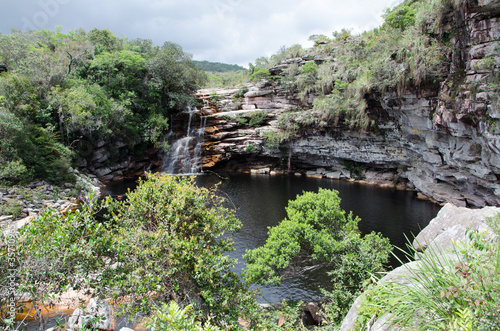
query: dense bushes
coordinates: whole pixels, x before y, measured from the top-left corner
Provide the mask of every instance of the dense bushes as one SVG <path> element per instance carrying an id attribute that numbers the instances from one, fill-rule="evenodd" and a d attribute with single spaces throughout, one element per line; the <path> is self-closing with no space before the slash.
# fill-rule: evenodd
<path id="1" fill-rule="evenodd" d="M 135 191 L 127 193 L 127 201 L 119 201 L 108 198 L 101 204 L 91 198 L 81 209 L 66 216 L 48 210 L 21 229 L 14 240 L 17 245 L 0 246 L 0 266 L 11 273 L 0 273 L 0 287 L 15 279 L 16 291 L 29 294 L 36 302 L 50 301 L 56 303 L 60 294 L 70 289 L 86 291 L 94 296 L 112 298 L 119 313 L 140 318 L 149 316 L 148 323 L 154 329 L 190 327 L 201 330 L 217 330 L 221 327 L 233 328 L 242 317 L 256 330 L 276 329 L 275 313 L 285 315 L 284 326 L 303 330 L 297 305 L 285 303 L 268 312 L 263 312 L 256 303 L 255 293 L 248 290 L 248 285 L 232 271 L 235 261 L 224 254 L 232 249 L 231 233 L 239 229 L 240 224 L 231 211 L 222 206 L 222 200 L 215 195 L 215 191 L 195 186 L 193 178 L 150 174 L 146 181 L 140 181 Z M 373 233 L 362 238 L 357 230 L 357 218 L 346 214 L 339 206 L 340 200 L 336 191 L 321 190 L 317 193 L 306 193 L 289 202 L 286 219 L 277 227 L 270 229 L 270 237 L 265 245 L 246 254 L 249 264 L 245 276 L 250 282 L 276 283 L 289 265 L 303 259 L 328 266 L 334 286 L 324 293 L 330 298 L 326 306 L 327 318 L 336 323 L 363 286 L 363 282 L 373 273 L 379 271 L 388 257 L 389 241 Z M 1 296 L 0 303 L 4 304 L 7 297 Z M 0 319 L 0 323 L 12 323 L 4 319 Z"/>
<path id="2" fill-rule="evenodd" d="M 5 64 L 9 70 L 0 74 L 0 130 L 2 145 L 0 151 L 0 179 L 15 183 L 39 177 L 54 181 L 63 181 L 70 161 L 87 157 L 86 151 L 93 149 L 98 141 L 118 141 L 133 150 L 139 143 L 163 145 L 168 128 L 167 119 L 169 114 L 180 110 L 192 101 L 193 93 L 206 77 L 192 62 L 189 54 L 184 53 L 180 46 L 167 42 L 162 46 L 153 46 L 152 41 L 120 39 L 107 30 L 94 29 L 88 33 L 82 30 L 72 31 L 66 34 L 58 30 L 54 32 L 44 30 L 26 32 L 14 31 L 10 34 L 0 36 L 0 64 Z"/>
<path id="3" fill-rule="evenodd" d="M 192 304 L 194 316 L 198 319 L 206 320 L 211 319 L 218 324 L 236 325 L 238 318 L 254 308 L 255 300 L 247 288 L 231 270 L 235 261 L 223 254 L 233 249 L 230 234 L 240 228 L 240 222 L 233 217 L 233 212 L 223 207 L 221 199 L 214 195 L 214 191 L 195 186 L 192 178 L 181 178 L 165 175 L 150 175 L 148 180 L 139 182 L 138 188 L 127 195 L 128 201 L 115 201 L 108 198 L 102 206 L 93 199 L 79 211 L 70 214 L 66 217 L 52 211 L 47 211 L 20 230 L 14 246 L 0 246 L 0 263 L 2 270 L 10 269 L 11 273 L 0 273 L 0 286 L 6 288 L 11 276 L 20 293 L 27 293 L 37 301 L 57 301 L 57 296 L 69 289 L 89 291 L 94 295 L 113 299 L 119 312 L 141 317 L 157 311 L 156 316 L 162 317 L 162 303 L 175 301 L 183 307 Z M 95 214 L 103 207 L 107 208 L 106 216 L 98 218 Z M 13 255 L 16 259 L 15 264 L 9 260 Z M 2 295 L 0 301 L 3 305 L 6 298 Z"/>

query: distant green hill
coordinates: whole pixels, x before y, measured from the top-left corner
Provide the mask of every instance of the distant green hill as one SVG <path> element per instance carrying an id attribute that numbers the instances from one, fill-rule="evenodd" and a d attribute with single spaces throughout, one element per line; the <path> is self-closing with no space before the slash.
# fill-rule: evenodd
<path id="1" fill-rule="evenodd" d="M 235 64 L 226 64 L 218 62 L 200 61 L 193 60 L 193 63 L 200 68 L 205 71 L 216 72 L 225 72 L 236 71 L 245 70 L 245 68 Z"/>

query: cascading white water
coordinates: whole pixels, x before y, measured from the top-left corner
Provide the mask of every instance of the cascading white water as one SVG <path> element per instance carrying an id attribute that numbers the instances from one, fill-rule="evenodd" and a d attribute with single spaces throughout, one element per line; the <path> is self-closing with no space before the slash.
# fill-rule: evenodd
<path id="1" fill-rule="evenodd" d="M 188 107 L 186 111 L 188 114 L 188 121 L 185 136 L 174 141 L 171 146 L 163 161 L 163 171 L 168 174 L 176 174 L 189 175 L 199 173 L 202 159 L 201 154 L 206 125 L 206 117 L 201 116 L 197 108 Z M 200 116 L 200 124 L 198 128 L 194 129 L 192 128 L 193 118 L 196 116 Z"/>

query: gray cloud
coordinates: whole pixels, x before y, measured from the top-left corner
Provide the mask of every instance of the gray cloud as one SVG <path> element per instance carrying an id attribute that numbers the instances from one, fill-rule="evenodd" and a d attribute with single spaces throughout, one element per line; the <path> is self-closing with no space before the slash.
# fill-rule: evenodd
<path id="1" fill-rule="evenodd" d="M 289 46 L 298 43 L 308 46 L 307 38 L 311 35 L 320 33 L 331 37 L 331 32 L 345 28 L 351 28 L 356 33 L 380 25 L 380 16 L 384 8 L 394 5 L 396 0 L 266 0 L 185 0 L 181 1 L 167 0 L 25 0 L 10 1 L 4 0 L 0 14 L 0 33 L 9 33 L 12 28 L 23 30 L 43 28 L 53 30 L 58 24 L 66 31 L 83 27 L 87 32 L 94 28 L 107 28 L 120 37 L 152 39 L 154 43 L 160 45 L 167 41 L 177 42 L 184 50 L 193 54 L 195 59 L 215 61 L 245 65 L 261 56 L 269 56 L 274 53 L 283 45 Z"/>

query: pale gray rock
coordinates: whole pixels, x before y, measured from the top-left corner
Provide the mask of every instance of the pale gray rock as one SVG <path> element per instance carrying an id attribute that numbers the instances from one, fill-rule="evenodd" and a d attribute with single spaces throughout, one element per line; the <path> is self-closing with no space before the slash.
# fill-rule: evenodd
<path id="1" fill-rule="evenodd" d="M 445 238 L 452 239 L 454 234 L 457 236 L 457 240 L 464 240 L 464 229 L 469 229 L 473 231 L 483 231 L 488 229 L 486 219 L 494 216 L 500 212 L 500 208 L 496 207 L 487 207 L 477 210 L 470 209 L 462 207 L 458 207 L 451 204 L 446 204 L 439 212 L 437 216 L 418 234 L 413 243 L 414 248 L 418 251 L 424 251 L 428 245 L 437 239 L 443 233 L 453 228 L 449 233 L 440 238 L 444 240 Z M 450 246 L 450 243 L 445 246 Z"/>
<path id="2" fill-rule="evenodd" d="M 75 331 L 86 328 L 90 328 L 108 331 L 113 330 L 114 320 L 111 304 L 103 300 L 97 300 L 92 298 L 85 309 L 77 308 L 70 317 L 68 323 L 68 330 Z"/>

